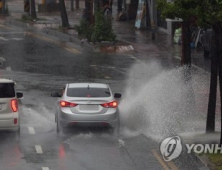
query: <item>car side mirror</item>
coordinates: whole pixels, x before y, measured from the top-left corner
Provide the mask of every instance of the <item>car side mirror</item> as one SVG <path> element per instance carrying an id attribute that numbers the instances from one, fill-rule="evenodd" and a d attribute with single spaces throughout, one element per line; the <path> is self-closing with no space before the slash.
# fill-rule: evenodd
<path id="1" fill-rule="evenodd" d="M 23 99 L 23 93 L 19 92 L 17 93 L 16 94 L 17 98 L 21 99 L 22 97 Z"/>
<path id="2" fill-rule="evenodd" d="M 114 98 L 121 98 L 121 94 L 119 93 L 115 93 L 114 96 Z"/>
<path id="3" fill-rule="evenodd" d="M 62 97 L 62 95 L 57 92 L 52 92 L 51 95 L 53 97 Z"/>

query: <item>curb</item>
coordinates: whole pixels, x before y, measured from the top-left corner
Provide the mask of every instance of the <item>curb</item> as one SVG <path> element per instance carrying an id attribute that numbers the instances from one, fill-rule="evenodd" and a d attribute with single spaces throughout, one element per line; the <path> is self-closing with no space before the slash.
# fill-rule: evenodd
<path id="1" fill-rule="evenodd" d="M 205 166 L 206 170 L 210 170 L 210 169 L 207 164 L 199 155 L 195 154 L 196 158 L 196 160 L 199 160 L 201 164 Z"/>

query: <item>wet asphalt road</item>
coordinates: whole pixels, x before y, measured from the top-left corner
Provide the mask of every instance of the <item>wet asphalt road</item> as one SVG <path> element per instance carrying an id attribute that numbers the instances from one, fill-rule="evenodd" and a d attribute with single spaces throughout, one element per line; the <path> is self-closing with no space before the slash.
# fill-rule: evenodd
<path id="1" fill-rule="evenodd" d="M 0 76 L 14 79 L 17 83 L 17 89 L 25 94 L 21 102 L 21 138 L 19 142 L 13 139 L 13 135 L 7 132 L 1 133 L 0 144 L 0 158 L 1 170 L 97 170 L 109 170 L 113 169 L 124 170 L 141 170 L 146 169 L 155 170 L 166 169 L 160 163 L 154 153 L 161 157 L 159 150 L 159 143 L 142 135 L 127 137 L 120 133 L 120 136 L 113 135 L 110 129 L 102 128 L 83 128 L 71 129 L 59 136 L 56 133 L 56 125 L 54 119 L 55 105 L 56 99 L 49 96 L 52 91 L 61 89 L 66 82 L 96 82 L 109 83 L 114 92 L 124 93 L 127 76 L 127 72 L 133 64 L 137 62 L 134 58 L 128 55 L 118 54 L 98 54 L 88 52 L 79 46 L 69 44 L 65 42 L 61 42 L 54 39 L 53 41 L 33 33 L 27 32 L 18 28 L 11 28 L 2 26 L 0 29 L 0 59 L 3 60 L 3 66 L 0 67 Z M 183 169 L 196 170 L 200 168 L 193 158 L 185 155 L 175 162 L 178 169 Z M 166 67 L 177 65 L 164 58 L 157 60 Z"/>

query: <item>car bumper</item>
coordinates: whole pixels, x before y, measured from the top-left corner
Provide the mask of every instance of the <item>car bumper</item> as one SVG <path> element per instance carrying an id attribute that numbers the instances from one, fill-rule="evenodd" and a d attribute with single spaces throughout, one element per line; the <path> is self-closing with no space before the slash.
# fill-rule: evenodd
<path id="1" fill-rule="evenodd" d="M 119 120 L 118 111 L 116 110 L 112 110 L 104 114 L 82 114 L 66 113 L 60 112 L 59 117 L 59 124 L 64 127 L 69 127 L 69 126 L 81 124 L 82 125 L 100 125 L 105 126 L 109 125 L 112 127 L 116 127 L 118 124 Z"/>
<path id="2" fill-rule="evenodd" d="M 3 120 L 0 119 L 0 130 L 5 131 L 5 130 L 10 131 L 18 131 L 20 126 L 20 122 L 19 118 L 18 113 L 14 113 L 14 116 L 13 117 L 9 119 Z M 17 120 L 16 125 L 14 121 L 16 118 Z"/>

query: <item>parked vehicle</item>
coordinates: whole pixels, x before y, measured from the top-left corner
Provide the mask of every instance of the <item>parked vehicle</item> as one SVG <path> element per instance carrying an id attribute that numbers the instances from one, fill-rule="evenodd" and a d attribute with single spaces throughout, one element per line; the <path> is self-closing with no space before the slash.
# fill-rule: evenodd
<path id="1" fill-rule="evenodd" d="M 20 121 L 19 104 L 18 99 L 23 97 L 23 94 L 18 92 L 16 92 L 15 86 L 15 82 L 12 80 L 6 79 L 2 79 L 1 77 L 0 82 L 0 130 L 13 131 L 15 132 L 16 138 L 19 138 L 20 134 Z"/>

